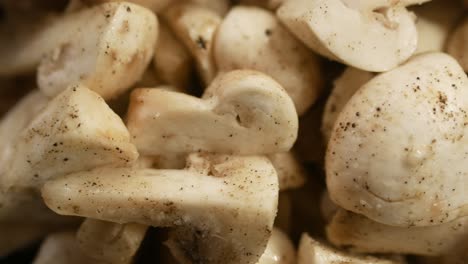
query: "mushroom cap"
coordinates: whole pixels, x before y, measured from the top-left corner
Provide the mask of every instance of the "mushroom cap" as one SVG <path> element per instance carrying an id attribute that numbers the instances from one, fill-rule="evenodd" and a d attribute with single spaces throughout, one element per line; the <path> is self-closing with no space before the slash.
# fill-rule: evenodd
<path id="1" fill-rule="evenodd" d="M 390 225 L 401 226 L 422 226 L 440 224 L 451 221 L 468 213 L 464 208 L 467 204 L 465 190 L 468 186 L 468 182 L 465 178 L 468 174 L 468 138 L 464 135 L 468 134 L 468 78 L 456 61 L 451 57 L 442 53 L 427 53 L 415 57 L 402 66 L 373 78 L 356 92 L 342 110 L 335 124 L 326 155 L 327 188 L 333 201 L 345 209 L 362 214 L 375 221 Z"/>
<path id="2" fill-rule="evenodd" d="M 386 0 L 378 1 L 304 0 L 291 0 L 283 3 L 277 12 L 278 17 L 291 31 L 309 47 L 320 54 L 329 58 L 363 70 L 378 72 L 390 70 L 408 59 L 416 49 L 417 43 L 417 32 L 412 14 L 406 10 L 404 1 L 390 1 Z"/>
<path id="3" fill-rule="evenodd" d="M 184 94 L 158 89 L 137 89 L 132 93 L 127 120 L 127 126 L 139 151 L 146 155 L 164 155 L 170 153 L 188 153 L 201 151 L 231 154 L 265 154 L 288 151 L 296 140 L 298 127 L 298 118 L 292 100 L 277 82 L 262 73 L 253 71 L 239 70 L 219 75 L 207 89 L 202 99 Z"/>
<path id="4" fill-rule="evenodd" d="M 200 263 L 256 263 L 266 248 L 276 214 L 278 198 L 278 181 L 276 173 L 270 162 L 265 157 L 247 156 L 191 155 L 188 160 L 188 168 L 184 170 L 121 169 L 105 168 L 74 174 L 47 182 L 44 186 L 42 193 L 45 203 L 58 214 L 77 215 L 121 223 L 137 223 L 161 227 L 172 227 L 170 238 L 166 243 L 172 252 L 178 259 Z"/>
<path id="5" fill-rule="evenodd" d="M 266 249 L 262 256 L 256 264 L 296 264 L 296 252 L 293 245 L 291 241 L 286 234 L 277 228 L 274 228 Z"/>
<path id="6" fill-rule="evenodd" d="M 448 41 L 447 52 L 455 58 L 461 65 L 465 72 L 468 72 L 468 17 L 466 17 L 455 29 L 452 34 Z"/>
<path id="7" fill-rule="evenodd" d="M 283 26 L 272 12 L 256 7 L 237 6 L 231 9 L 219 27 L 217 31 L 214 47 L 214 55 L 219 71 L 228 71 L 238 69 L 248 69 L 260 71 L 270 76 L 280 83 L 292 99 L 299 114 L 304 113 L 317 99 L 322 88 L 322 81 L 319 58 L 313 53 Z M 255 22 L 255 26 L 250 25 Z"/>

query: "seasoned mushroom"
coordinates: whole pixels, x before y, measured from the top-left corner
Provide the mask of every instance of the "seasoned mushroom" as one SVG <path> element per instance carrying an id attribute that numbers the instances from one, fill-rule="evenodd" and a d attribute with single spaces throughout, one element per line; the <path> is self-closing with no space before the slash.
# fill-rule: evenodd
<path id="1" fill-rule="evenodd" d="M 322 77 L 318 57 L 309 50 L 286 29 L 280 23 L 273 13 L 263 9 L 255 7 L 238 6 L 231 9 L 219 27 L 216 35 L 214 47 L 215 60 L 219 71 L 228 71 L 238 69 L 248 69 L 260 71 L 270 76 L 280 83 L 295 103 L 298 114 L 303 114 L 317 99 L 322 88 Z M 255 26 L 250 25 L 255 22 Z"/>
<path id="2" fill-rule="evenodd" d="M 215 12 L 203 6 L 189 3 L 181 3 L 170 6 L 167 11 L 165 11 L 163 15 L 168 22 L 168 24 L 175 34 L 191 53 L 195 59 L 197 68 L 200 75 L 206 86 L 216 77 L 217 71 L 213 56 L 213 41 L 215 32 L 221 22 L 221 17 Z"/>
<path id="3" fill-rule="evenodd" d="M 283 3 L 278 10 L 277 14 L 281 21 L 300 39 L 308 46 L 320 54 L 329 58 L 366 71 L 380 72 L 390 70 L 408 59 L 415 51 L 417 44 L 417 31 L 415 26 L 413 14 L 405 9 L 407 5 L 428 1 L 394 1 L 382 0 L 378 1 L 326 0 L 290 0 Z"/>
<path id="4" fill-rule="evenodd" d="M 253 71 L 240 70 L 219 75 L 207 89 L 201 99 L 184 94 L 158 89 L 137 89 L 132 93 L 127 120 L 127 126 L 139 151 L 145 155 L 164 155 L 168 153 L 188 153 L 202 151 L 230 154 L 267 154 L 288 151 L 292 146 L 296 138 L 298 124 L 297 115 L 292 101 L 279 84 L 269 77 L 261 73 Z"/>
<path id="5" fill-rule="evenodd" d="M 289 238 L 280 229 L 274 228 L 266 249 L 257 264 L 296 264 L 296 253 L 293 245 Z"/>
<path id="6" fill-rule="evenodd" d="M 411 254 L 435 256 L 449 253 L 458 245 L 468 237 L 468 217 L 462 217 L 451 222 L 438 225 L 422 227 L 404 227 L 390 226 L 373 221 L 363 216 L 347 211 L 343 209 L 339 209 L 333 217 L 326 229 L 328 238 L 330 242 L 337 246 L 345 246 L 357 252 L 374 253 L 388 253 Z"/>
<path id="7" fill-rule="evenodd" d="M 266 158 L 254 156 L 222 156 L 197 154 L 189 156 L 186 170 L 123 169 L 105 168 L 75 174 L 47 182 L 42 190 L 43 199 L 51 209 L 60 214 L 85 216 L 107 221 L 122 223 L 138 223 L 148 225 L 173 228 L 167 245 L 178 260 L 193 263 L 255 263 L 265 250 L 272 228 L 278 201 L 278 181 L 274 168 Z"/>
<path id="8" fill-rule="evenodd" d="M 306 175 L 304 169 L 295 156 L 292 152 L 285 152 L 279 153 L 271 154 L 267 156 L 271 162 L 275 169 L 278 175 L 279 183 L 279 187 L 282 191 L 290 189 L 294 189 L 303 186 L 306 180 Z"/>
<path id="9" fill-rule="evenodd" d="M 10 153 L 2 158 L 3 165 L 0 175 L 0 220 L 15 219 L 31 220 L 38 218 L 44 213 L 37 192 L 46 180 L 71 173 L 103 166 L 113 166 L 117 167 L 130 165 L 138 156 L 135 146 L 130 143 L 129 133 L 120 118 L 112 112 L 99 95 L 82 86 L 76 86 L 68 89 L 49 102 L 47 106 L 39 113 L 34 118 L 22 132 L 18 134 L 17 139 L 10 142 L 7 146 L 3 146 L 3 151 Z"/>
<path id="10" fill-rule="evenodd" d="M 322 120 L 321 131 L 324 137 L 326 143 L 329 141 L 332 131 L 334 125 L 337 118 L 341 111 L 348 101 L 357 90 L 367 82 L 374 77 L 374 74 L 369 72 L 364 71 L 351 67 L 347 67 L 340 77 L 336 79 L 333 83 L 333 90 L 328 98 L 325 106 Z M 360 115 L 360 113 L 356 113 L 356 117 Z"/>
<path id="11" fill-rule="evenodd" d="M 447 49 L 448 53 L 454 57 L 460 64 L 463 68 L 465 72 L 468 72 L 468 17 L 466 17 L 456 28 L 449 39 Z"/>
<path id="12" fill-rule="evenodd" d="M 301 238 L 298 253 L 298 264 L 324 264 L 341 263 L 364 264 L 402 264 L 406 262 L 399 259 L 388 259 L 362 255 L 353 254 L 338 250 L 331 247 L 312 238 L 307 234 L 304 233 Z"/>
<path id="13" fill-rule="evenodd" d="M 445 223 L 468 214 L 466 207 L 468 200 L 465 193 L 468 183 L 464 176 L 468 175 L 468 138 L 464 135 L 468 134 L 468 79 L 464 71 L 453 58 L 443 53 L 427 53 L 415 57 L 402 66 L 374 78 L 363 86 L 350 100 L 343 109 L 335 124 L 326 155 L 327 186 L 332 200 L 345 209 L 362 214 L 375 221 L 394 226 L 425 226 Z"/>

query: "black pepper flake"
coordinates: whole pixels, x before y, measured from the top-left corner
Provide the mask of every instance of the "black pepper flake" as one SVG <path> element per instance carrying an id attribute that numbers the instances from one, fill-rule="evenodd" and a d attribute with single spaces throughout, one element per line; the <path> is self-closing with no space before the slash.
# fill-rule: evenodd
<path id="1" fill-rule="evenodd" d="M 266 29 L 265 32 L 266 37 L 267 36 L 271 36 L 272 32 L 272 30 L 270 29 Z"/>
<path id="2" fill-rule="evenodd" d="M 199 48 L 204 49 L 208 48 L 206 46 L 206 41 L 200 36 L 199 36 L 196 41 L 197 44 Z"/>

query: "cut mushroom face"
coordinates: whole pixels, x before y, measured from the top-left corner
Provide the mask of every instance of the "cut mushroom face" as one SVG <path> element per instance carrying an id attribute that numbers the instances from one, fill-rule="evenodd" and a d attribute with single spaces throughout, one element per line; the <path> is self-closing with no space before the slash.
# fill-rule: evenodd
<path id="1" fill-rule="evenodd" d="M 297 136 L 298 122 L 297 115 L 292 101 L 279 84 L 269 77 L 258 72 L 250 71 L 233 71 L 217 77 L 206 91 L 202 99 L 183 94 L 157 89 L 138 89 L 133 92 L 128 113 L 127 125 L 137 147 L 144 155 L 164 155 L 168 153 L 188 153 L 200 151 L 233 154 L 267 154 L 287 151 L 291 148 Z"/>
<path id="2" fill-rule="evenodd" d="M 468 237 L 468 217 L 463 217 L 451 222 L 433 226 L 419 227 L 402 227 L 390 226 L 375 222 L 361 215 L 355 214 L 340 208 L 336 213 L 327 227 L 327 236 L 331 243 L 337 246 L 346 246 L 357 252 L 372 253 L 388 253 L 411 254 L 434 256 L 444 254 L 448 254 Z"/>
<path id="3" fill-rule="evenodd" d="M 468 125 L 468 78 L 463 70 L 454 59 L 444 53 L 427 53 L 414 58 L 404 65 L 374 78 L 362 87 L 350 100 L 343 109 L 336 122 L 328 147 L 326 158 L 327 186 L 332 200 L 345 209 L 362 214 L 375 221 L 394 226 L 425 226 L 445 223 L 468 214 L 466 208 L 468 204 L 465 191 L 468 187 L 467 174 L 468 154 Z"/>
<path id="4" fill-rule="evenodd" d="M 121 223 L 137 223 L 161 227 L 173 227 L 168 245 L 174 255 L 180 260 L 201 263 L 255 263 L 265 250 L 272 228 L 276 212 L 278 196 L 278 182 L 276 173 L 270 162 L 264 157 L 249 156 L 239 157 L 231 156 L 191 155 L 188 161 L 188 168 L 184 170 L 159 170 L 113 169 L 107 168 L 74 174 L 46 183 L 42 191 L 45 202 L 51 209 L 60 214 L 77 215 Z"/>
<path id="5" fill-rule="evenodd" d="M 295 156 L 292 152 L 284 152 L 282 153 L 277 153 L 268 155 L 268 157 L 275 169 L 278 175 L 279 183 L 279 187 L 282 191 L 290 189 L 298 188 L 304 185 L 306 179 L 306 175 L 304 169 Z"/>
<path id="6" fill-rule="evenodd" d="M 322 121 L 321 130 L 325 140 L 325 143 L 329 141 L 335 122 L 339 114 L 345 105 L 355 92 L 362 86 L 367 82 L 374 77 L 374 74 L 369 72 L 364 71 L 351 67 L 347 67 L 340 77 L 335 80 L 333 84 L 333 89 L 330 95 L 327 100 L 324 110 Z M 355 114 L 359 116 L 359 113 Z"/>
<path id="7" fill-rule="evenodd" d="M 468 72 L 468 17 L 462 21 L 462 23 L 457 26 L 455 30 L 452 34 L 448 42 L 447 50 L 449 54 L 453 56 L 460 64 L 463 68 L 465 72 Z"/>
<path id="8" fill-rule="evenodd" d="M 175 4 L 168 8 L 168 10 L 164 12 L 164 16 L 168 22 L 169 25 L 175 34 L 189 50 L 195 59 L 197 68 L 200 75 L 206 86 L 216 77 L 217 71 L 213 56 L 213 40 L 215 32 L 221 22 L 221 17 L 215 12 L 203 6 L 189 3 L 181 3 L 179 4 Z"/>
<path id="9" fill-rule="evenodd" d="M 129 166 L 138 156 L 135 146 L 130 143 L 129 133 L 120 118 L 112 112 L 99 95 L 82 86 L 71 87 L 52 100 L 32 121 L 19 135 L 18 138 L 5 147 L 11 153 L 3 158 L 4 165 L 0 180 L 0 195 L 2 203 L 0 210 L 0 220 L 9 219 L 23 213 L 32 214 L 36 207 L 40 212 L 40 202 L 37 198 L 36 192 L 46 180 L 71 173 L 103 166 Z M 17 210 L 20 206 L 31 210 Z"/>
<path id="10" fill-rule="evenodd" d="M 405 6 L 414 2 L 425 2 L 423 1 L 390 1 L 386 0 L 378 1 L 325 0 L 288 0 L 278 9 L 277 14 L 282 22 L 300 39 L 308 46 L 320 54 L 329 58 L 366 71 L 379 72 L 390 70 L 408 59 L 415 51 L 417 44 L 417 32 L 412 14 L 406 10 Z"/>
<path id="11" fill-rule="evenodd" d="M 298 254 L 298 264 L 319 264 L 342 263 L 365 264 L 401 264 L 405 263 L 405 261 L 397 259 L 396 260 L 380 258 L 369 256 L 353 254 L 338 250 L 331 247 L 312 238 L 308 234 L 303 234 L 300 242 Z"/>
<path id="12" fill-rule="evenodd" d="M 216 35 L 214 51 L 216 63 L 220 71 L 228 71 L 238 69 L 248 69 L 260 71 L 272 77 L 282 85 L 294 102 L 298 113 L 302 115 L 317 99 L 322 87 L 322 81 L 318 57 L 309 50 L 286 29 L 280 23 L 274 14 L 262 8 L 239 6 L 231 9 L 219 27 Z M 255 26 L 250 25 L 255 22 Z"/>
<path id="13" fill-rule="evenodd" d="M 86 255 L 106 263 L 131 263 L 132 259 L 138 250 L 145 235 L 148 228 L 146 225 L 134 224 L 121 224 L 92 219 L 87 218 L 83 223 L 79 229 L 76 238 L 81 249 Z"/>
<path id="14" fill-rule="evenodd" d="M 283 232 L 276 228 L 274 228 L 266 249 L 259 261 L 258 260 L 257 264 L 296 264 L 296 253 L 293 245 L 289 238 Z"/>

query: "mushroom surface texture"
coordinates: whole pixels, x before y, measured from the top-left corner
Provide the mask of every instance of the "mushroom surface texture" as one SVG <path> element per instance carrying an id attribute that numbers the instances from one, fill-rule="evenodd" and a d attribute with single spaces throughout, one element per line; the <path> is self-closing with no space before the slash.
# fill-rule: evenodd
<path id="1" fill-rule="evenodd" d="M 257 264 L 296 264 L 296 252 L 292 243 L 286 234 L 280 230 L 276 228 L 274 228 L 266 249 L 259 261 L 258 260 Z"/>
<path id="2" fill-rule="evenodd" d="M 214 47 L 215 60 L 219 71 L 228 71 L 238 69 L 248 69 L 260 71 L 270 76 L 280 83 L 292 99 L 299 114 L 303 114 L 317 99 L 322 89 L 322 79 L 319 58 L 303 44 L 284 27 L 272 12 L 256 7 L 237 6 L 232 8 L 219 27 L 216 35 Z M 249 25 L 255 22 L 255 26 Z"/>
<path id="3" fill-rule="evenodd" d="M 456 28 L 452 34 L 448 41 L 447 48 L 448 53 L 454 57 L 460 64 L 467 73 L 468 71 L 468 17 L 466 17 Z"/>
<path id="4" fill-rule="evenodd" d="M 60 214 L 82 216 L 119 223 L 136 223 L 160 227 L 172 227 L 167 245 L 176 259 L 183 262 L 198 263 L 256 263 L 265 250 L 272 231 L 273 223 L 277 211 L 278 197 L 278 179 L 274 168 L 266 157 L 252 156 L 233 156 L 193 154 L 187 159 L 187 168 L 183 170 L 165 170 L 121 168 L 104 168 L 74 174 L 47 182 L 42 190 L 44 201 L 51 209 Z"/>
<path id="5" fill-rule="evenodd" d="M 307 176 L 304 169 L 300 163 L 292 152 L 285 152 L 279 153 L 271 154 L 267 156 L 271 162 L 275 169 L 278 175 L 279 187 L 281 191 L 298 188 L 304 185 Z"/>
<path id="6" fill-rule="evenodd" d="M 363 70 L 375 72 L 387 71 L 406 61 L 414 52 L 417 46 L 417 32 L 414 20 L 414 15 L 405 8 L 408 5 L 426 1 L 395 1 L 381 0 L 377 1 L 329 0 L 290 0 L 284 2 L 277 11 L 278 17 L 294 34 L 313 50 L 326 57 Z"/>
<path id="7" fill-rule="evenodd" d="M 243 70 L 238 70 L 219 75 L 206 90 L 201 99 L 186 94 L 173 92 L 160 89 L 138 89 L 132 92 L 127 120 L 127 126 L 138 149 L 144 155 L 163 155 L 171 153 L 188 153 L 202 151 L 229 154 L 266 154 L 289 151 L 296 139 L 298 127 L 298 118 L 292 100 L 280 85 L 270 77 L 259 72 Z"/>
<path id="8" fill-rule="evenodd" d="M 326 178 L 328 190 L 331 198 L 334 202 L 345 209 L 364 215 L 377 222 L 397 226 L 425 226 L 446 223 L 468 214 L 468 198 L 464 192 L 468 187 L 468 121 L 468 77 L 458 63 L 451 57 L 442 53 L 426 53 L 415 57 L 403 65 L 391 71 L 379 75 L 360 88 L 344 107 L 335 123 L 326 154 Z"/>

